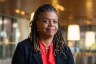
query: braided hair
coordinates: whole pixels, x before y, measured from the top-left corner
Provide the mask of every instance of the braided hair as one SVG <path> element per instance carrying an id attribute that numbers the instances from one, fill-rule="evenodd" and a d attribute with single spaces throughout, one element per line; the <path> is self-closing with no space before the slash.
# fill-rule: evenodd
<path id="1" fill-rule="evenodd" d="M 37 20 L 39 20 L 39 16 L 40 14 L 45 12 L 48 11 L 52 11 L 56 13 L 57 13 L 56 9 L 50 4 L 45 4 L 41 6 L 36 10 L 36 11 L 33 17 L 33 19 L 30 23 L 31 31 L 29 35 L 29 37 L 34 45 L 34 50 L 36 51 L 40 51 L 39 39 L 38 32 L 36 24 Z M 65 54 L 68 47 L 67 46 L 65 43 L 63 38 L 62 35 L 59 23 L 58 22 L 58 26 L 59 28 L 57 32 L 54 36 L 53 40 L 54 46 L 54 52 L 57 53 L 63 53 L 63 55 L 67 55 Z"/>

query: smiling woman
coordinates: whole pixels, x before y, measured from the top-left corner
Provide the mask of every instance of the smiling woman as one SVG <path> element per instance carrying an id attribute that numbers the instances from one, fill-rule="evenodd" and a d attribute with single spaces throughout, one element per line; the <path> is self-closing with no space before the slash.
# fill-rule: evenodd
<path id="1" fill-rule="evenodd" d="M 59 22 L 58 19 L 57 11 L 56 10 L 52 5 L 49 4 L 45 4 L 41 6 L 35 11 L 34 17 L 33 15 L 33 19 L 30 24 L 31 30 L 31 31 L 28 38 L 19 43 L 18 44 L 15 51 L 12 61 L 12 64 L 74 64 L 73 56 L 70 49 L 65 43 L 63 38 L 62 35 L 60 28 Z"/>
<path id="2" fill-rule="evenodd" d="M 37 20 L 40 22 L 37 22 L 37 29 L 39 30 L 38 34 L 39 32 L 39 37 L 42 38 L 43 37 L 44 38 L 51 37 L 52 36 L 53 38 L 56 33 L 58 29 L 58 18 L 57 14 L 51 11 L 48 11 L 43 13 L 40 15 L 40 19 L 42 20 Z"/>

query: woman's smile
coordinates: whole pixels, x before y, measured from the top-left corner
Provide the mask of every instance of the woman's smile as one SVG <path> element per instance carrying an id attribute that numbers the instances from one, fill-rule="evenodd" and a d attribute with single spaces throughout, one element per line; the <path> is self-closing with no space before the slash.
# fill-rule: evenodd
<path id="1" fill-rule="evenodd" d="M 37 28 L 39 29 L 38 34 L 39 32 L 39 36 L 44 36 L 44 37 L 48 36 L 49 37 L 53 37 L 56 33 L 58 29 L 58 18 L 57 14 L 51 11 L 47 11 L 43 13 L 40 15 L 40 19 L 38 24 L 37 22 Z"/>
<path id="2" fill-rule="evenodd" d="M 56 31 L 55 27 L 52 27 L 47 29 L 48 32 L 52 32 L 52 33 Z"/>

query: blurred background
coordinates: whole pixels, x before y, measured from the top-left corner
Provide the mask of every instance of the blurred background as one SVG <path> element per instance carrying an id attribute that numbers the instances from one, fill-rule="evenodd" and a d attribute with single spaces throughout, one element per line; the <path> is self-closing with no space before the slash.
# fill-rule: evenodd
<path id="1" fill-rule="evenodd" d="M 30 31 L 29 24 L 32 19 L 33 16 L 35 11 L 38 7 L 39 6 L 43 4 L 48 3 L 52 4 L 57 10 L 59 15 L 59 19 L 62 31 L 62 33 L 66 43 L 70 48 L 73 54 L 75 62 L 75 64 L 96 64 L 96 36 L 95 38 L 96 30 L 96 0 L 0 0 L 0 64 L 11 64 L 11 60 L 14 53 L 15 48 L 18 43 L 19 42 L 23 40 L 28 37 Z"/>

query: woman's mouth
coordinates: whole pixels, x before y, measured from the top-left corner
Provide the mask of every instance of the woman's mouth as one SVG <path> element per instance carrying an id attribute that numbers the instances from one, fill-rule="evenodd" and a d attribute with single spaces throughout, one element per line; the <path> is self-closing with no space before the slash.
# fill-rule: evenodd
<path id="1" fill-rule="evenodd" d="M 51 32 L 55 32 L 55 29 L 53 28 L 49 28 L 48 31 Z"/>

